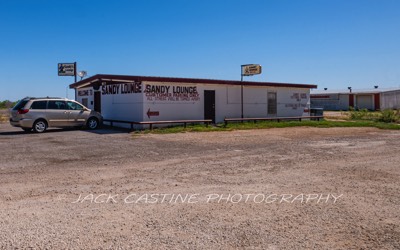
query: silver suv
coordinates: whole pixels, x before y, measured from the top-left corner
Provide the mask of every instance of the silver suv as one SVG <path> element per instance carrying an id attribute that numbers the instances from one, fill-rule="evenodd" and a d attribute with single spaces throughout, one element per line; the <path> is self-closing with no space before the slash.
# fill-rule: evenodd
<path id="1" fill-rule="evenodd" d="M 10 124 L 16 127 L 20 127 L 27 132 L 32 130 L 38 133 L 42 133 L 49 127 L 83 127 L 85 126 L 89 129 L 97 129 L 102 123 L 102 115 L 87 108 L 75 101 L 62 98 L 50 98 L 52 97 L 38 98 L 26 97 L 20 101 L 11 109 L 10 116 Z"/>

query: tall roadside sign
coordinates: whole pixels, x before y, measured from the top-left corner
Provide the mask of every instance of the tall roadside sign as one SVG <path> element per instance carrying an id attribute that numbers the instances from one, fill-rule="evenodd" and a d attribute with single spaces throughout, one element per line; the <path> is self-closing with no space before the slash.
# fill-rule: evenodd
<path id="1" fill-rule="evenodd" d="M 262 69 L 261 65 L 255 64 L 249 64 L 247 65 L 241 65 L 242 69 L 242 76 L 251 76 L 257 74 L 261 74 L 262 70 Z"/>
<path id="2" fill-rule="evenodd" d="M 241 83 L 242 81 L 241 88 L 241 118 L 244 118 L 243 103 L 243 76 L 250 76 L 258 74 L 261 74 L 262 70 L 262 69 L 261 65 L 257 64 L 248 64 L 244 65 L 241 65 Z"/>
<path id="3" fill-rule="evenodd" d="M 75 80 L 76 83 L 77 81 L 77 63 L 75 62 L 73 63 L 58 63 L 58 76 L 74 76 Z"/>

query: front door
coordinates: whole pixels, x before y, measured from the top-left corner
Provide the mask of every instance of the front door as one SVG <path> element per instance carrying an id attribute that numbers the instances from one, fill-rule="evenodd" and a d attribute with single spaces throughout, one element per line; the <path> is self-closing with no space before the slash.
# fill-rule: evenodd
<path id="1" fill-rule="evenodd" d="M 94 110 L 100 113 L 101 113 L 101 92 L 99 91 L 95 91 L 94 94 Z"/>
<path id="2" fill-rule="evenodd" d="M 215 91 L 213 90 L 204 90 L 204 119 L 211 119 L 214 124 L 215 122 Z"/>

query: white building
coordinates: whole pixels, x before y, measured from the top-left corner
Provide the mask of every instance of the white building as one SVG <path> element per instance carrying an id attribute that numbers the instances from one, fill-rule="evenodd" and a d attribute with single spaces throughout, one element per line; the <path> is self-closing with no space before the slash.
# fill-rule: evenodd
<path id="1" fill-rule="evenodd" d="M 400 109 L 400 88 L 389 88 L 385 89 L 373 88 L 375 89 L 351 90 L 328 90 L 315 90 L 311 91 L 311 108 L 324 108 L 324 110 L 337 110 L 335 111 L 344 110 L 342 111 L 349 110 L 349 107 L 352 107 L 360 109 L 376 110 L 393 109 Z"/>
<path id="2" fill-rule="evenodd" d="M 154 121 L 177 120 L 210 119 L 217 123 L 223 122 L 224 118 L 240 118 L 242 114 L 241 87 L 243 83 L 243 118 L 258 117 L 276 117 L 309 116 L 310 89 L 318 87 L 316 85 L 263 82 L 256 82 L 182 78 L 133 76 L 113 75 L 96 75 L 70 85 L 70 88 L 74 88 L 76 93 L 76 100 L 80 102 L 89 108 L 100 112 L 105 119 L 128 121 Z"/>

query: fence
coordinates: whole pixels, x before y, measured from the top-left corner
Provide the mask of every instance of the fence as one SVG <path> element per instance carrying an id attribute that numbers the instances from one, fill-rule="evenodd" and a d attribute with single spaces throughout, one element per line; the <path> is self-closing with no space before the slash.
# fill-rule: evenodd
<path id="1" fill-rule="evenodd" d="M 201 120 L 184 120 L 164 121 L 141 121 L 143 122 L 130 121 L 116 120 L 106 119 L 102 120 L 105 122 L 109 122 L 111 127 L 113 127 L 114 123 L 123 123 L 130 124 L 131 131 L 132 130 L 134 130 L 134 125 L 149 125 L 149 129 L 152 130 L 153 128 L 153 124 L 183 124 L 185 129 L 188 123 L 194 124 L 197 123 L 204 123 L 207 127 L 212 121 L 211 119 Z"/>

